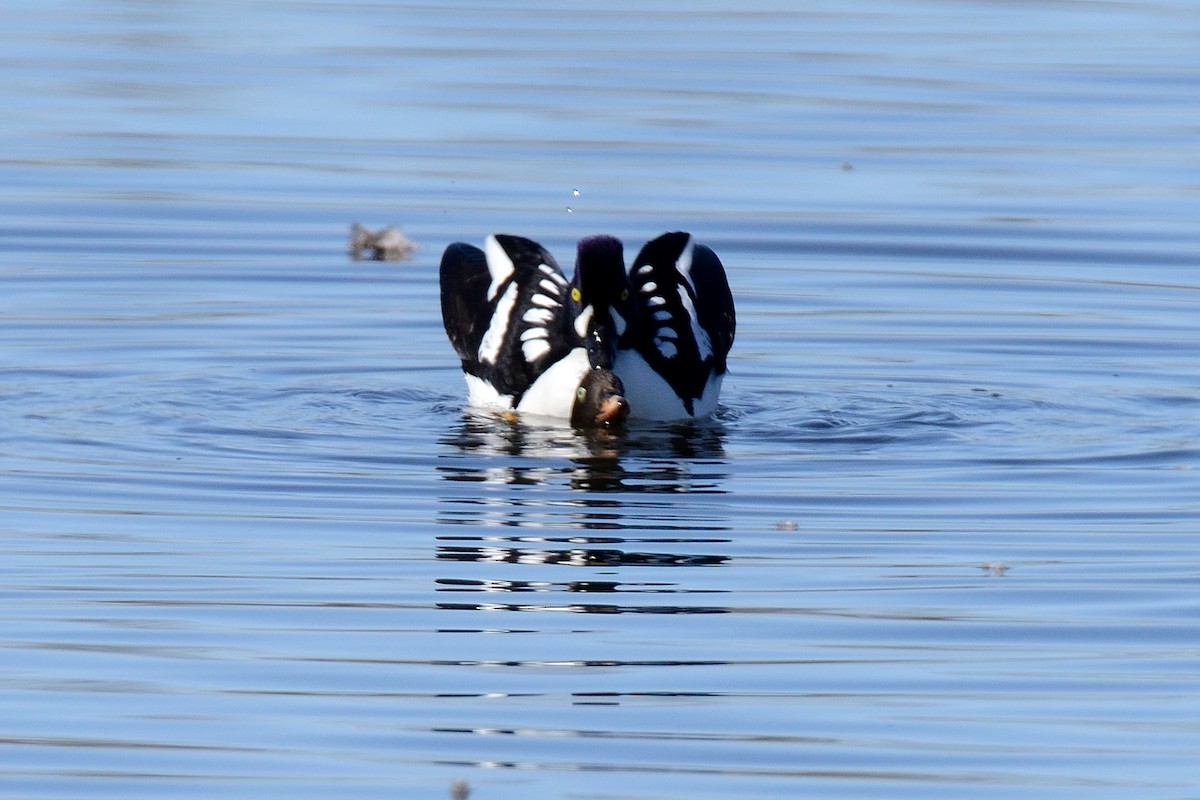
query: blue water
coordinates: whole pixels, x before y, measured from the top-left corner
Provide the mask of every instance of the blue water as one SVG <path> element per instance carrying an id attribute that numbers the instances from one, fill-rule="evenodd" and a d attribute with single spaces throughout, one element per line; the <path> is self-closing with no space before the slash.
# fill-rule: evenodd
<path id="1" fill-rule="evenodd" d="M 473 799 L 637 800 L 807 797 L 1200 798 L 1200 449 L 1200 19 L 1191 3 L 881 3 L 521 4 L 58 3 L 8 11 L 0 43 L 0 549 L 0 798 L 448 797 L 451 780 L 466 779 Z M 711 423 L 591 434 L 473 415 L 438 313 L 436 266 L 444 245 L 505 230 L 539 239 L 569 268 L 578 236 L 614 232 L 630 249 L 667 229 L 689 229 L 726 262 L 740 317 L 721 413 Z M 422 249 L 409 263 L 351 261 L 345 243 L 354 222 L 399 225 Z"/>

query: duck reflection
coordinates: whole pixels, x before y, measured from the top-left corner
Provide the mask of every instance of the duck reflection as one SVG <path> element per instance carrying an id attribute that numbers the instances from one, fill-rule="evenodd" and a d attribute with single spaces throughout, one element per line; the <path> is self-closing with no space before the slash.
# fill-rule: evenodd
<path id="1" fill-rule="evenodd" d="M 647 593 L 670 594 L 715 593 L 711 590 L 682 590 L 672 583 L 624 583 L 616 581 L 578 581 L 556 582 L 528 581 L 482 581 L 459 579 L 440 579 L 438 591 L 457 592 L 553 593 L 588 594 L 636 594 Z M 486 602 L 482 601 L 440 602 L 436 607 L 447 610 L 498 611 L 552 611 L 599 614 L 631 613 L 648 614 L 710 614 L 729 613 L 727 609 L 718 606 L 621 602 L 548 602 L 543 603 L 525 602 Z"/>
<path id="2" fill-rule="evenodd" d="M 438 466 L 444 480 L 512 484 L 538 484 L 565 478 L 571 489 L 600 492 L 670 492 L 721 491 L 718 483 L 724 479 L 723 425 L 712 420 L 646 426 L 616 431 L 604 429 L 582 430 L 563 426 L 527 424 L 515 416 L 467 413 L 458 429 L 440 440 L 449 451 Z M 631 469 L 622 463 L 632 458 L 639 459 L 638 469 Z"/>
<path id="3" fill-rule="evenodd" d="M 721 589 L 691 588 L 661 578 L 658 568 L 716 568 L 730 560 L 722 551 L 731 523 L 723 497 L 728 476 L 723 447 L 724 428 L 718 421 L 692 422 L 682 425 L 656 425 L 616 432 L 530 425 L 519 419 L 493 415 L 469 415 L 442 439 L 437 468 L 443 481 L 438 522 L 459 529 L 437 537 L 437 560 L 471 566 L 472 576 L 439 578 L 438 592 L 545 594 L 545 602 L 444 602 L 437 606 L 447 610 L 504 611 L 566 611 L 578 613 L 723 613 L 725 609 L 710 605 L 580 601 L 563 595 L 687 595 L 716 593 Z M 482 574 L 489 566 L 512 565 L 604 570 L 575 580 L 541 580 Z M 649 568 L 655 572 L 651 581 L 621 580 L 627 571 Z"/>
<path id="4" fill-rule="evenodd" d="M 524 564 L 545 564 L 571 566 L 604 567 L 635 566 L 710 566 L 723 563 L 728 560 L 728 556 L 716 555 L 686 554 L 651 552 L 633 552 L 609 548 L 577 548 L 556 550 L 539 548 L 503 547 L 488 544 L 477 546 L 438 546 L 438 558 L 442 560 Z M 674 540 L 678 542 L 693 542 L 697 540 Z M 443 542 L 447 537 L 439 537 Z M 515 541 L 528 541 L 523 538 Z"/>

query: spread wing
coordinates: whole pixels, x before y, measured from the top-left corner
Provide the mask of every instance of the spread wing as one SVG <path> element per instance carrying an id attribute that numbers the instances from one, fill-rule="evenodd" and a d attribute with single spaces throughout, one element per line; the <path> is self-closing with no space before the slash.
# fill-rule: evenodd
<path id="1" fill-rule="evenodd" d="M 449 340 L 462 361 L 463 371 L 487 381 L 500 393 L 514 397 L 514 404 L 538 377 L 579 343 L 567 321 L 566 303 L 568 283 L 552 256 L 536 242 L 520 237 L 498 234 L 489 237 L 483 250 L 464 243 L 451 244 L 444 253 L 440 269 L 443 320 Z"/>
<path id="2" fill-rule="evenodd" d="M 683 399 L 702 396 L 710 374 L 726 372 L 726 358 L 733 341 L 735 329 L 735 311 L 723 265 L 710 248 L 695 244 L 688 233 L 674 232 L 662 235 L 644 246 L 631 266 L 629 275 L 637 317 L 631 344 L 654 370 L 664 377 Z"/>
<path id="3" fill-rule="evenodd" d="M 726 372 L 726 360 L 734 340 L 736 328 L 736 314 L 732 295 L 723 265 L 715 253 L 707 246 L 695 244 L 692 252 L 690 278 L 695 294 L 695 306 L 700 327 L 708 332 L 713 349 L 714 369 L 718 374 Z"/>
<path id="4" fill-rule="evenodd" d="M 445 330 L 454 349 L 465 364 L 476 361 L 479 345 L 495 309 L 495 303 L 487 301 L 487 290 L 491 280 L 484 251 L 469 244 L 458 242 L 448 246 L 443 255 L 440 267 L 441 308 Z"/>

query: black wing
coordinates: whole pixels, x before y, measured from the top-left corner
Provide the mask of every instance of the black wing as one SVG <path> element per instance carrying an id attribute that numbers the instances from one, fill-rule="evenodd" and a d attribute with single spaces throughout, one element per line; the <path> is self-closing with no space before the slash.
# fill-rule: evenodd
<path id="1" fill-rule="evenodd" d="M 580 343 L 567 321 L 566 301 L 568 283 L 551 255 L 535 241 L 498 233 L 487 240 L 486 251 L 461 242 L 450 245 L 444 253 L 440 270 L 443 320 L 448 337 L 462 361 L 463 371 L 488 381 L 499 393 L 514 396 L 514 406 L 536 378 Z"/>
<path id="2" fill-rule="evenodd" d="M 735 333 L 735 312 L 723 265 L 710 248 L 695 244 L 687 232 L 675 232 L 662 235 L 644 246 L 631 266 L 629 275 L 637 314 L 630 343 L 654 370 L 664 377 L 683 399 L 700 397 L 711 374 L 725 373 L 726 359 Z"/>
<path id="3" fill-rule="evenodd" d="M 726 360 L 734 340 L 736 329 L 736 314 L 732 295 L 723 265 L 715 253 L 707 246 L 695 244 L 693 249 L 690 273 L 690 277 L 695 293 L 695 304 L 701 328 L 708 333 L 713 348 L 715 373 L 722 374 L 726 371 Z"/>
<path id="4" fill-rule="evenodd" d="M 444 326 L 450 342 L 464 364 L 477 360 L 479 345 L 495 310 L 495 302 L 489 302 L 486 297 L 488 287 L 491 281 L 484 252 L 479 248 L 459 241 L 448 246 L 443 255 L 440 268 L 441 307 Z"/>

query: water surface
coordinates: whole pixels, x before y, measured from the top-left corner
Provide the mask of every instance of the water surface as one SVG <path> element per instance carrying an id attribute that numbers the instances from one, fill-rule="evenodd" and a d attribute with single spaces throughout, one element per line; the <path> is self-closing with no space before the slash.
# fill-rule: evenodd
<path id="1" fill-rule="evenodd" d="M 1182 798 L 1200 795 L 1200 478 L 1200 268 L 1197 19 L 1190 3 L 902 3 L 615 4 L 100 4 L 69 1 L 12 12 L 2 34 L 0 397 L 0 797 L 444 797 L 453 778 L 467 778 L 477 798 L 1017 797 Z M 537 238 L 569 265 L 579 235 L 613 232 L 631 249 L 669 229 L 688 229 L 723 257 L 739 309 L 738 331 L 721 414 L 709 423 L 592 434 L 472 414 L 438 315 L 436 265 L 445 244 L 503 230 Z M 408 263 L 352 262 L 344 249 L 353 222 L 400 225 L 423 249 Z"/>

